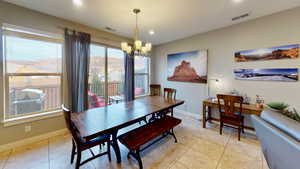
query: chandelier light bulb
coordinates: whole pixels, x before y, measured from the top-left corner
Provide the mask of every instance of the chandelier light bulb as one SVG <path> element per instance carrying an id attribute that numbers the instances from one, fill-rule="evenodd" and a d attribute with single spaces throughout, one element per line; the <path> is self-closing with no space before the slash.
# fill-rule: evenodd
<path id="1" fill-rule="evenodd" d="M 139 40 L 136 40 L 135 43 L 135 47 L 137 50 L 141 50 L 142 44 L 143 43 Z"/>
<path id="2" fill-rule="evenodd" d="M 150 43 L 146 43 L 145 46 L 147 50 L 147 51 L 151 51 L 152 49 L 152 44 Z"/>
<path id="3" fill-rule="evenodd" d="M 132 47 L 131 46 L 127 46 L 126 52 L 129 54 L 132 52 Z"/>
<path id="4" fill-rule="evenodd" d="M 148 52 L 147 47 L 146 48 L 145 46 L 141 48 L 141 50 L 142 54 L 146 54 Z"/>
<path id="5" fill-rule="evenodd" d="M 121 48 L 123 51 L 127 51 L 126 50 L 128 46 L 128 43 L 126 42 L 122 42 L 121 44 Z"/>

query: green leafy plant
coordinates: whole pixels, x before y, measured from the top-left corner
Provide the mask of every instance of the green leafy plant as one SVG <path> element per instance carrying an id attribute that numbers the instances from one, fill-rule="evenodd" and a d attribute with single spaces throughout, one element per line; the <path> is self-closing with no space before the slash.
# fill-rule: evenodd
<path id="1" fill-rule="evenodd" d="M 278 111 L 283 111 L 289 107 L 289 105 L 285 103 L 281 102 L 271 102 L 273 103 L 269 103 L 266 105 L 273 109 L 280 110 Z"/>
<path id="2" fill-rule="evenodd" d="M 299 122 L 300 122 L 300 117 L 296 109 L 294 108 L 291 110 L 286 110 L 281 113 L 286 116 Z"/>
<path id="3" fill-rule="evenodd" d="M 278 112 L 290 118 L 299 122 L 300 122 L 300 117 L 296 109 L 295 108 L 289 109 L 288 110 L 289 105 L 283 102 L 271 102 L 273 103 L 268 103 L 267 106 L 271 108 L 280 111 Z"/>

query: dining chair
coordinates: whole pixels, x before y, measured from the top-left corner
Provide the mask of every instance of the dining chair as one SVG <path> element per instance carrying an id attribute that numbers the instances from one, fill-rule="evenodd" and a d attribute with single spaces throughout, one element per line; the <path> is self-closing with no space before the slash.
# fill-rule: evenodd
<path id="1" fill-rule="evenodd" d="M 67 127 L 70 132 L 72 136 L 72 143 L 71 160 L 71 164 L 73 164 L 74 158 L 76 154 L 77 156 L 75 168 L 75 169 L 79 169 L 79 167 L 94 159 L 107 154 L 108 156 L 109 161 L 111 161 L 110 144 L 111 146 L 110 138 L 110 134 L 104 134 L 93 139 L 89 140 L 87 140 L 81 137 L 79 132 L 75 125 L 74 124 L 71 119 L 71 114 L 72 112 L 63 105 L 62 106 Z M 89 150 L 92 156 L 92 157 L 89 158 L 81 162 L 82 152 L 86 150 Z M 99 153 L 95 155 L 91 148 L 96 147 L 94 146 L 99 146 Z M 101 152 L 101 145 L 105 145 L 103 144 L 107 144 L 107 151 L 103 152 Z"/>
<path id="2" fill-rule="evenodd" d="M 223 126 L 225 126 L 233 128 L 238 130 L 238 139 L 240 142 L 240 137 L 241 131 L 244 132 L 244 117 L 241 113 L 243 108 L 242 109 L 243 101 L 243 97 L 239 96 L 226 95 L 218 94 L 217 97 L 218 101 L 218 105 L 220 114 L 220 134 L 222 135 Z"/>
<path id="3" fill-rule="evenodd" d="M 176 89 L 170 88 L 164 88 L 164 92 L 163 97 L 167 99 L 174 99 L 175 101 L 176 97 Z"/>
<path id="4" fill-rule="evenodd" d="M 159 84 L 150 84 L 150 95 L 153 96 L 160 96 L 161 94 L 161 85 Z"/>
<path id="5" fill-rule="evenodd" d="M 170 88 L 164 88 L 163 98 L 164 97 L 166 99 L 170 99 L 175 100 L 176 98 L 176 89 Z M 173 108 L 171 108 L 167 110 L 163 113 L 165 115 L 171 113 L 172 118 L 173 116 Z"/>
<path id="6" fill-rule="evenodd" d="M 150 96 L 161 96 L 161 85 L 159 84 L 150 84 Z M 154 121 L 157 117 L 156 118 L 156 114 L 152 114 L 152 116 L 149 120 L 149 122 L 150 122 Z"/>

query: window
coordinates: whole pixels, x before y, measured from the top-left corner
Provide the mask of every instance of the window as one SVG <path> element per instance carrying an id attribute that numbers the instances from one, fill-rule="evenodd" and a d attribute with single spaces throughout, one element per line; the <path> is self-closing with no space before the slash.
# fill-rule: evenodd
<path id="1" fill-rule="evenodd" d="M 139 56 L 135 56 L 135 96 L 140 96 L 145 95 L 149 93 L 149 79 L 150 65 L 150 61 L 149 57 Z"/>
<path id="2" fill-rule="evenodd" d="M 15 29 L 3 28 L 4 33 L 3 38 L 4 66 L 3 64 L 5 78 L 4 82 L 5 90 L 5 119 L 9 119 L 34 114 L 46 112 L 55 111 L 59 109 L 61 104 L 61 82 L 62 60 L 62 40 L 60 40 L 38 33 Z"/>

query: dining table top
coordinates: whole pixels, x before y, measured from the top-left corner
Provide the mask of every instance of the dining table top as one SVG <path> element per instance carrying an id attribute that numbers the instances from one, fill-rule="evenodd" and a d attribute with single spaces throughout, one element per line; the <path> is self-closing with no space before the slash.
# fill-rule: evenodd
<path id="1" fill-rule="evenodd" d="M 85 111 L 76 113 L 71 113 L 71 119 L 78 130 L 81 136 L 86 139 L 91 139 L 96 137 L 102 134 L 110 133 L 114 130 L 117 130 L 123 128 L 140 121 L 149 115 L 168 109 L 173 108 L 180 105 L 185 102 L 181 100 L 167 99 L 161 96 L 146 96 L 144 97 L 138 98 L 132 101 L 126 102 L 122 102 L 117 104 L 109 105 L 104 107 L 89 109 Z"/>

